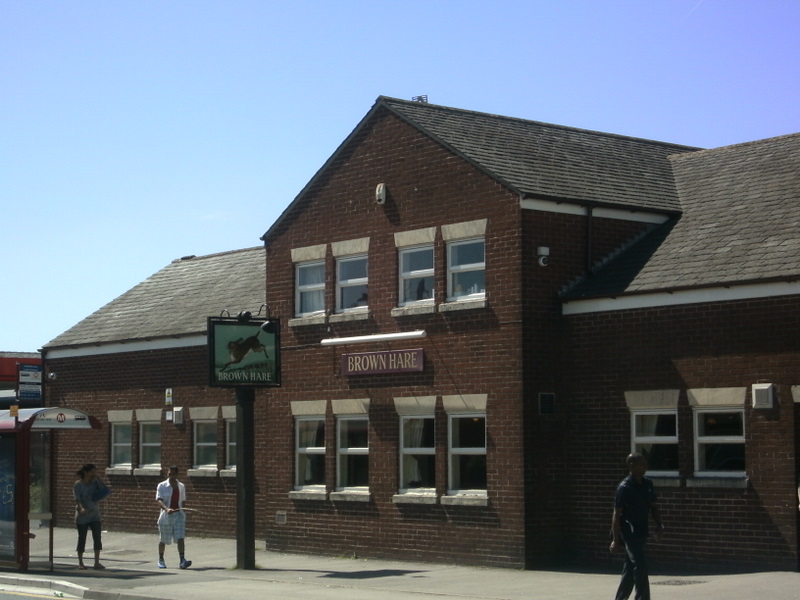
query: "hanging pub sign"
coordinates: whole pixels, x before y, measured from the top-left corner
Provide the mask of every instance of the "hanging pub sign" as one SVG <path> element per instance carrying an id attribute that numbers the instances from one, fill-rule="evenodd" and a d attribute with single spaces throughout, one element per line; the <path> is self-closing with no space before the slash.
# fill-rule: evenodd
<path id="1" fill-rule="evenodd" d="M 208 346 L 210 387 L 280 387 L 280 356 L 279 323 L 277 319 L 262 320 L 224 317 L 209 317 L 208 322 Z"/>

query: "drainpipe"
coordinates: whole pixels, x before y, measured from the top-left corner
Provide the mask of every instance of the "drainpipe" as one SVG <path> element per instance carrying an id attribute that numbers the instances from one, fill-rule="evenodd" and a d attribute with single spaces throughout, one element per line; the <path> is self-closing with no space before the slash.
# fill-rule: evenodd
<path id="1" fill-rule="evenodd" d="M 586 268 L 587 274 L 591 275 L 592 263 L 593 263 L 592 248 L 593 242 L 592 238 L 593 230 L 593 207 L 587 207 L 586 245 Z"/>

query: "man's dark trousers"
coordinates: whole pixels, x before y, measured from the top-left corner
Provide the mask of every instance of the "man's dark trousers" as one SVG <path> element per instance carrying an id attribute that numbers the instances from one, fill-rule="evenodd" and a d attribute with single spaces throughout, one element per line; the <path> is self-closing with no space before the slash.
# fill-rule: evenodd
<path id="1" fill-rule="evenodd" d="M 622 537 L 625 544 L 626 556 L 619 587 L 616 596 L 616 600 L 627 600 L 635 585 L 636 591 L 635 600 L 650 600 L 648 566 L 645 551 L 646 538 L 629 533 L 622 532 Z"/>

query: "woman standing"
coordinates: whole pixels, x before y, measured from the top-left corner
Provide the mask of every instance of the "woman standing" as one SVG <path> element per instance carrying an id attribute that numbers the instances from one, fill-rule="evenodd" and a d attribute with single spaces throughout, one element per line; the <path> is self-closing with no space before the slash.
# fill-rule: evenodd
<path id="1" fill-rule="evenodd" d="M 97 502 L 107 495 L 105 484 L 98 478 L 94 464 L 86 464 L 76 472 L 78 479 L 75 483 L 73 488 L 76 505 L 75 521 L 78 532 L 77 552 L 79 561 L 79 569 L 86 569 L 83 558 L 88 530 L 91 529 L 92 533 L 94 553 L 94 569 L 101 570 L 106 568 L 99 561 L 100 553 L 102 549 L 101 532 L 101 516 Z"/>

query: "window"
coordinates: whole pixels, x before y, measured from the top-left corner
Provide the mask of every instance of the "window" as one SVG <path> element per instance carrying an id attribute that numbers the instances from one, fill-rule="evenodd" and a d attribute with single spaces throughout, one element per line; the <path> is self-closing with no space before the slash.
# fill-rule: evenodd
<path id="1" fill-rule="evenodd" d="M 357 255 L 337 259 L 337 300 L 336 311 L 341 312 L 366 307 L 368 296 L 368 260 L 366 255 Z"/>
<path id="2" fill-rule="evenodd" d="M 296 312 L 297 316 L 308 315 L 323 312 L 325 307 L 325 284 L 324 261 L 301 263 L 296 264 Z"/>
<path id="3" fill-rule="evenodd" d="M 448 246 L 448 299 L 458 299 L 485 295 L 485 247 L 484 238 L 451 242 Z"/>
<path id="4" fill-rule="evenodd" d="M 123 466 L 130 467 L 132 463 L 132 427 L 130 423 L 111 423 L 111 466 Z"/>
<path id="5" fill-rule="evenodd" d="M 226 432 L 226 468 L 231 469 L 237 467 L 237 432 L 236 421 L 231 419 L 225 420 Z"/>
<path id="6" fill-rule="evenodd" d="M 156 466 L 160 468 L 161 464 L 160 422 L 139 422 L 139 467 Z"/>
<path id="7" fill-rule="evenodd" d="M 465 493 L 470 494 L 485 493 L 487 485 L 486 450 L 486 422 L 485 415 L 481 414 L 463 415 L 449 415 L 449 493 Z"/>
<path id="8" fill-rule="evenodd" d="M 368 451 L 368 419 L 361 417 L 339 417 L 337 421 L 337 489 L 359 488 L 368 487 Z"/>
<path id="9" fill-rule="evenodd" d="M 217 464 L 217 421 L 194 421 L 194 468 L 216 468 Z"/>
<path id="10" fill-rule="evenodd" d="M 400 284 L 399 305 L 404 305 L 419 302 L 433 300 L 434 294 L 434 254 L 432 245 L 401 249 L 399 254 L 400 270 Z"/>
<path id="11" fill-rule="evenodd" d="M 434 417 L 414 417 L 401 417 L 401 451 L 400 455 L 401 491 L 418 490 L 426 489 L 432 491 L 435 487 L 435 466 Z"/>
<path id="12" fill-rule="evenodd" d="M 633 411 L 631 416 L 632 426 L 632 452 L 638 452 L 645 456 L 648 462 L 648 473 L 658 475 L 677 475 L 679 467 L 678 460 L 678 443 L 677 410 L 668 411 Z"/>
<path id="13" fill-rule="evenodd" d="M 325 418 L 298 418 L 296 422 L 296 477 L 295 484 L 296 488 L 320 487 L 324 488 L 326 482 L 325 475 Z"/>
<path id="14" fill-rule="evenodd" d="M 744 409 L 728 408 L 716 409 L 695 409 L 695 468 L 697 474 L 710 475 L 744 475 L 745 465 Z"/>

